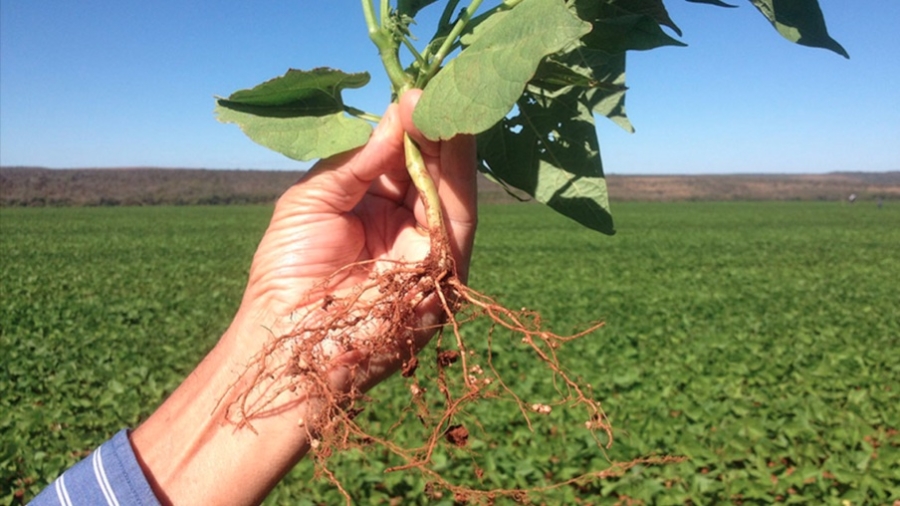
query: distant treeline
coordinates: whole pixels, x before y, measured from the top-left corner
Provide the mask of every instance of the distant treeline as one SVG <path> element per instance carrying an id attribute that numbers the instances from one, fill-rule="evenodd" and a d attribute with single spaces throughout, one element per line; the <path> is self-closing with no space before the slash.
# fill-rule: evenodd
<path id="1" fill-rule="evenodd" d="M 195 205 L 271 203 L 302 176 L 303 172 L 262 170 L 224 170 L 145 168 L 87 169 L 52 169 L 25 167 L 0 167 L 0 206 Z M 609 191 L 613 201 L 722 201 L 745 200 L 847 200 L 854 194 L 858 202 L 900 199 L 900 172 L 882 173 L 837 173 L 813 175 L 709 175 L 687 176 L 607 176 Z M 501 187 L 482 178 L 479 182 L 479 196 L 483 202 L 515 202 Z"/>
<path id="2" fill-rule="evenodd" d="M 214 170 L 151 168 L 107 169 L 56 169 L 5 167 L 0 169 L 0 206 L 61 206 L 180 205 L 241 204 L 273 202 L 287 188 L 302 176 L 303 172 L 243 170 Z"/>

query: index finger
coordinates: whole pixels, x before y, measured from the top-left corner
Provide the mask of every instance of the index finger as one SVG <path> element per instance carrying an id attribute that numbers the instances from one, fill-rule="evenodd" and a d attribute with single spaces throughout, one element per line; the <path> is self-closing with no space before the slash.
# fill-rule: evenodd
<path id="1" fill-rule="evenodd" d="M 399 102 L 401 123 L 404 130 L 416 143 L 424 156 L 437 157 L 440 153 L 440 146 L 441 142 L 428 139 L 418 128 L 412 120 L 412 115 L 416 105 L 422 94 L 422 89 L 413 89 L 404 93 L 400 98 Z"/>

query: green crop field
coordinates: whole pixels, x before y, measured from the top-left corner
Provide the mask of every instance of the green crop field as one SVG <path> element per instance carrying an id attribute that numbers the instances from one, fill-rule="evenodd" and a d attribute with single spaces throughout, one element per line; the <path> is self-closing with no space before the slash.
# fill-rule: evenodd
<path id="1" fill-rule="evenodd" d="M 770 504 L 775 502 L 821 504 L 893 504 L 900 492 L 900 207 L 797 202 L 622 204 L 614 207 L 619 234 L 611 238 L 585 230 L 537 205 L 483 207 L 470 283 L 509 307 L 539 309 L 548 328 L 570 333 L 600 319 L 606 327 L 559 350 L 565 365 L 595 390 L 615 428 L 615 443 L 604 454 L 588 435 L 581 412 L 556 407 L 549 416 L 534 415 L 532 433 L 512 402 L 481 403 L 460 416 L 472 432 L 468 448 L 443 450 L 435 456 L 435 467 L 448 479 L 491 488 L 535 487 L 647 455 L 687 456 L 684 463 L 634 468 L 600 483 L 565 487 L 531 495 L 532 501 L 550 504 Z M 239 301 L 252 255 L 272 208 L 264 206 L 0 209 L 0 504 L 25 502 L 57 475 L 123 426 L 136 426 L 185 376 L 226 327 Z M 359 504 L 453 503 L 452 498 L 425 499 L 425 480 L 417 474 L 382 473 L 391 460 L 377 447 L 336 457 L 334 471 Z M 493 337 L 494 364 L 507 383 L 527 402 L 552 402 L 556 389 L 524 344 L 497 330 Z M 400 417 L 408 418 L 409 392 L 404 379 L 396 376 L 370 393 L 376 401 L 359 418 L 374 432 L 413 446 L 423 436 L 412 422 L 390 427 Z M 272 493 L 271 504 L 335 504 L 342 498 L 326 480 L 309 483 L 314 467 L 305 461 Z M 463 330 L 481 354 L 485 349 L 486 323 L 478 320 Z"/>

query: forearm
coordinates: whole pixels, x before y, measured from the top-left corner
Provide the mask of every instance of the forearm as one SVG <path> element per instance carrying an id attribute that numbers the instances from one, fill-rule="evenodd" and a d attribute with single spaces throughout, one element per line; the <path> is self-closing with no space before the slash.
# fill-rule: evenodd
<path id="1" fill-rule="evenodd" d="M 237 427 L 228 416 L 238 392 L 247 387 L 252 379 L 243 374 L 256 353 L 250 345 L 255 339 L 262 344 L 268 337 L 268 331 L 259 324 L 235 323 L 197 367 L 148 420 L 131 434 L 132 445 L 143 470 L 155 492 L 163 504 L 258 504 L 286 473 L 309 449 L 308 432 L 298 427 L 298 420 L 310 417 L 310 405 L 301 392 L 284 392 L 291 398 L 279 399 L 279 410 L 254 419 L 251 427 Z"/>

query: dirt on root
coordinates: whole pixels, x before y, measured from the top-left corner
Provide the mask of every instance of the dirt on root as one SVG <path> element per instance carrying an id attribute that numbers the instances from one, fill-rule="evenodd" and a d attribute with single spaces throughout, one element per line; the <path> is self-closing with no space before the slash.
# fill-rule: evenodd
<path id="1" fill-rule="evenodd" d="M 437 356 L 437 361 L 438 365 L 442 368 L 446 368 L 456 362 L 459 358 L 459 352 L 455 350 L 445 350 L 443 351 L 438 351 Z"/>
<path id="2" fill-rule="evenodd" d="M 446 440 L 451 444 L 457 447 L 464 447 L 468 444 L 469 432 L 462 424 L 457 424 L 449 427 L 445 433 Z"/>

